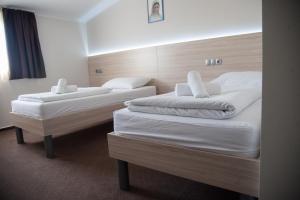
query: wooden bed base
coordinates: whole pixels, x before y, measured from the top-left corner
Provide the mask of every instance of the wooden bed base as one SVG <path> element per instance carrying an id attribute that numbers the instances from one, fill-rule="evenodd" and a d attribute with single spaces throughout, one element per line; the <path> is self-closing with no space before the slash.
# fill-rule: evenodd
<path id="1" fill-rule="evenodd" d="M 187 148 L 180 146 L 170 145 L 154 142 L 126 137 L 119 133 L 113 132 L 108 134 L 109 155 L 118 160 L 119 178 L 120 188 L 124 190 L 129 190 L 128 162 L 145 167 L 163 172 L 185 178 L 204 183 L 210 185 L 226 189 L 255 197 L 258 197 L 259 193 L 259 171 L 260 159 L 255 159 L 238 157 L 208 152 Z"/>
<path id="2" fill-rule="evenodd" d="M 13 123 L 16 128 L 16 135 L 18 144 L 24 144 L 23 131 L 24 129 L 29 133 L 36 134 L 44 137 L 44 144 L 46 152 L 46 156 L 49 158 L 53 158 L 54 156 L 52 136 L 57 135 L 61 135 L 73 132 L 94 126 L 107 122 L 112 120 L 113 116 L 113 111 L 118 110 L 124 107 L 123 103 L 118 103 L 120 104 L 116 104 L 95 109 L 92 109 L 84 111 L 65 115 L 49 119 L 43 120 L 33 118 L 15 113 L 11 113 L 11 119 Z"/>

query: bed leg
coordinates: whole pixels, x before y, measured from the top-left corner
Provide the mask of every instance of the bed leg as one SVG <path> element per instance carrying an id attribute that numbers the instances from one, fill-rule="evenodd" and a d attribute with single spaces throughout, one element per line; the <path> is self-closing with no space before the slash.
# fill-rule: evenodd
<path id="1" fill-rule="evenodd" d="M 119 185 L 121 190 L 125 190 L 128 191 L 130 189 L 129 180 L 128 167 L 128 163 L 126 161 L 118 160 L 118 171 L 119 181 Z"/>
<path id="2" fill-rule="evenodd" d="M 24 141 L 23 132 L 21 128 L 16 127 L 16 129 L 15 127 L 16 133 L 17 143 L 20 144 L 24 144 Z"/>
<path id="3" fill-rule="evenodd" d="M 44 136 L 44 144 L 46 152 L 46 157 L 49 158 L 54 158 L 53 142 L 52 135 L 47 135 L 49 136 Z"/>

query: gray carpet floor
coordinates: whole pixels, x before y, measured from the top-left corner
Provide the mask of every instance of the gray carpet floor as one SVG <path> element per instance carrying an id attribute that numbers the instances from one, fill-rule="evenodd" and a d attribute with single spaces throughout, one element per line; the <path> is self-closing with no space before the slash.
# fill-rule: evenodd
<path id="1" fill-rule="evenodd" d="M 236 193 L 166 174 L 141 167 L 129 164 L 131 188 L 131 192 L 119 191 L 117 175 L 116 161 L 108 156 L 106 134 L 112 130 L 112 123 L 103 125 L 67 135 L 54 138 L 54 143 L 56 159 L 46 159 L 42 139 L 43 138 L 33 135 L 24 133 L 25 145 L 17 145 L 15 136 L 14 129 L 0 131 L 0 200 L 95 200 L 114 199 L 119 200 L 123 199 L 130 200 L 170 199 L 205 200 L 232 200 L 239 199 L 239 195 Z"/>

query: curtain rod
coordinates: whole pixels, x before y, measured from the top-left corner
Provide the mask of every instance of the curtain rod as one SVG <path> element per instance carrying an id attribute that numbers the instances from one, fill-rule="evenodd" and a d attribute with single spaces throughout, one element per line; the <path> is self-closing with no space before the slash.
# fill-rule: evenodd
<path id="1" fill-rule="evenodd" d="M 10 9 L 19 10 L 31 12 L 35 13 L 35 11 L 33 10 L 26 9 L 21 7 L 13 6 L 0 6 L 1 9 L 6 8 Z"/>

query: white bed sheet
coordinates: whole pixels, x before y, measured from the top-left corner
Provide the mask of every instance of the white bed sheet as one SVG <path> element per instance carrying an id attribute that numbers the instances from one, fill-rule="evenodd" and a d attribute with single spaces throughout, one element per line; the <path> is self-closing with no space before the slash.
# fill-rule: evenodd
<path id="1" fill-rule="evenodd" d="M 32 102 L 17 100 L 11 101 L 12 111 L 14 113 L 21 114 L 27 116 L 38 119 L 48 119 L 64 115 L 69 113 L 73 113 L 90 109 L 103 107 L 109 105 L 120 103 L 137 98 L 151 96 L 156 94 L 156 90 L 155 86 L 146 86 L 141 88 L 122 90 L 116 90 L 106 94 L 92 96 L 70 99 L 63 100 L 50 102 Z"/>
<path id="2" fill-rule="evenodd" d="M 167 144 L 179 145 L 190 148 L 194 148 L 206 151 L 250 158 L 255 158 L 259 156 L 260 142 L 261 120 L 261 98 L 243 111 L 233 118 L 224 120 L 219 120 L 198 118 L 163 115 L 134 112 L 129 111 L 127 108 L 114 112 L 114 131 L 118 134 L 128 137 L 149 140 Z"/>

